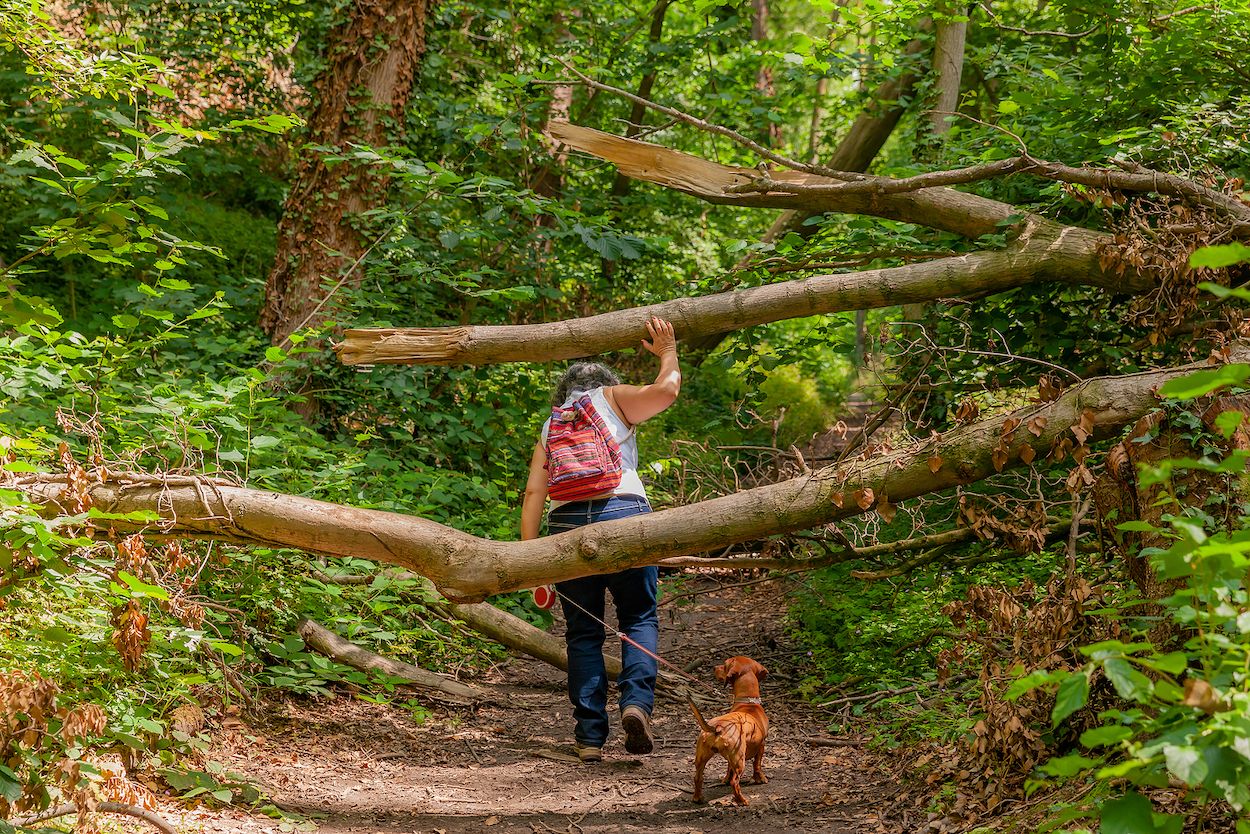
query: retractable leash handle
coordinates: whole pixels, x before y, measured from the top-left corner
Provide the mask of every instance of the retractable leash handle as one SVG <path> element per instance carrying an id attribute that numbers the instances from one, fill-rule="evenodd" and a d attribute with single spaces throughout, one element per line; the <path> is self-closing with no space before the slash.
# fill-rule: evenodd
<path id="1" fill-rule="evenodd" d="M 550 610 L 554 607 L 557 597 L 557 593 L 553 585 L 544 585 L 532 589 L 532 595 L 534 603 L 539 609 L 546 610 Z"/>

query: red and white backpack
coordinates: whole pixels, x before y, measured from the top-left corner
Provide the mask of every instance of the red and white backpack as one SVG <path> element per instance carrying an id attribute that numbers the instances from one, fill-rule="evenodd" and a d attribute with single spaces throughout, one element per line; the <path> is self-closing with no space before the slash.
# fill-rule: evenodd
<path id="1" fill-rule="evenodd" d="M 590 394 L 583 394 L 568 405 L 553 407 L 546 440 L 548 483 L 548 495 L 554 501 L 576 501 L 609 492 L 621 483 L 623 471 L 621 451 L 607 424 L 594 405 Z"/>

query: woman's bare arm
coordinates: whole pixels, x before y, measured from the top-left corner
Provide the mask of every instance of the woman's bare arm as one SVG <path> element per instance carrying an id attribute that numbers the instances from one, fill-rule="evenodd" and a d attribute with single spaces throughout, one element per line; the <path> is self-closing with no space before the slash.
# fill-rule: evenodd
<path id="1" fill-rule="evenodd" d="M 543 443 L 539 442 L 535 446 L 531 460 L 522 504 L 520 533 L 522 541 L 538 538 L 543 513 L 548 493 L 548 487 L 546 466 L 547 458 L 546 451 Z"/>
<path id="2" fill-rule="evenodd" d="M 624 385 L 613 386 L 605 391 L 617 412 L 631 425 L 636 425 L 660 413 L 673 404 L 679 395 L 681 384 L 681 373 L 678 361 L 674 331 L 671 322 L 654 317 L 645 324 L 652 341 L 642 340 L 643 347 L 661 359 L 654 383 L 642 386 Z"/>

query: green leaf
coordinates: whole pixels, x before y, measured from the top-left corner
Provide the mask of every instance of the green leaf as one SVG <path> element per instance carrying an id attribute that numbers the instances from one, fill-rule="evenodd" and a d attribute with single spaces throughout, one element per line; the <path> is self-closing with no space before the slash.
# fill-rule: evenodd
<path id="1" fill-rule="evenodd" d="M 1225 439 L 1231 438 L 1233 434 L 1242 423 L 1245 415 L 1241 412 L 1232 410 L 1223 412 L 1216 417 L 1214 423 L 1217 430 Z"/>
<path id="2" fill-rule="evenodd" d="M 1103 663 L 1104 671 L 1120 696 L 1126 699 L 1138 702 L 1143 702 L 1149 699 L 1153 691 L 1153 686 L 1150 679 L 1133 667 L 1128 661 L 1121 658 L 1110 658 Z"/>
<path id="3" fill-rule="evenodd" d="M 280 347 L 276 346 L 272 346 L 266 349 L 265 356 L 266 360 L 272 363 L 279 363 L 286 359 L 287 355 L 285 351 Z"/>
<path id="4" fill-rule="evenodd" d="M 1222 268 L 1243 262 L 1250 261 L 1250 247 L 1237 243 L 1202 247 L 1191 254 L 1189 264 L 1191 268 Z"/>
<path id="5" fill-rule="evenodd" d="M 1073 713 L 1085 706 L 1088 700 L 1089 690 L 1089 682 L 1084 672 L 1078 672 L 1073 674 L 1061 683 L 1056 696 L 1056 700 L 1052 713 L 1052 726 L 1056 726 Z"/>
<path id="6" fill-rule="evenodd" d="M 42 638 L 44 641 L 67 644 L 75 641 L 74 635 L 62 627 L 58 626 L 52 626 L 45 629 L 42 633 Z"/>
<path id="7" fill-rule="evenodd" d="M 161 600 L 169 600 L 169 593 L 159 586 L 151 585 L 144 582 L 126 571 L 120 571 L 118 577 L 129 589 L 132 597 L 148 597 Z"/>
<path id="8" fill-rule="evenodd" d="M 207 641 L 209 646 L 220 653 L 236 657 L 244 655 L 243 649 L 229 642 L 218 640 Z"/>
<path id="9" fill-rule="evenodd" d="M 1073 754 L 1067 756 L 1049 759 L 1041 768 L 1043 772 L 1049 775 L 1062 778 L 1067 778 L 1088 770 L 1098 763 L 1098 761 L 1078 754 Z"/>
<path id="10" fill-rule="evenodd" d="M 1068 672 L 1037 670 L 1024 677 L 1013 681 L 1004 696 L 1006 700 L 1014 701 L 1026 693 L 1041 686 L 1063 680 L 1068 676 Z"/>
<path id="11" fill-rule="evenodd" d="M 1166 745 L 1163 751 L 1169 772 L 1189 785 L 1194 786 L 1201 784 L 1208 774 L 1208 766 L 1199 749 L 1192 746 Z"/>
<path id="12" fill-rule="evenodd" d="M 1006 99 L 999 102 L 998 107 L 999 112 L 1008 115 L 1015 113 L 1020 109 L 1020 105 L 1016 102 L 1010 99 Z"/>
<path id="13" fill-rule="evenodd" d="M 1150 800 L 1135 792 L 1131 792 L 1122 797 L 1106 801 L 1101 808 L 1101 824 L 1099 830 L 1100 834 L 1152 834 L 1155 830 Z"/>
<path id="14" fill-rule="evenodd" d="M 1150 668 L 1172 675 L 1178 675 L 1188 668 L 1190 658 L 1184 651 L 1175 651 L 1168 654 L 1141 658 L 1141 662 Z"/>
<path id="15" fill-rule="evenodd" d="M 250 443 L 253 448 L 260 449 L 275 447 L 283 443 L 279 438 L 267 435 L 257 435 L 251 439 Z"/>
<path id="16" fill-rule="evenodd" d="M 1120 725 L 1112 725 L 1091 729 L 1081 733 L 1080 742 L 1083 746 L 1090 748 L 1115 744 L 1133 737 L 1134 733 L 1131 728 Z"/>
<path id="17" fill-rule="evenodd" d="M 1250 375 L 1250 365 L 1242 363 L 1232 363 L 1213 370 L 1198 371 L 1165 382 L 1159 389 L 1159 396 L 1180 400 L 1194 399 L 1225 386 L 1242 384 Z"/>
<path id="18" fill-rule="evenodd" d="M 133 315 L 127 314 L 117 314 L 112 317 L 112 323 L 117 327 L 124 330 L 134 329 L 139 323 L 139 319 Z"/>

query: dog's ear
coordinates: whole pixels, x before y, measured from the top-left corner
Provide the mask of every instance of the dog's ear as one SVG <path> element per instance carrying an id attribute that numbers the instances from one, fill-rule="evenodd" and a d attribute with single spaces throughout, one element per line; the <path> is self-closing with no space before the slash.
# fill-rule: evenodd
<path id="1" fill-rule="evenodd" d="M 728 672 L 729 663 L 727 662 L 714 667 L 714 677 L 720 682 L 725 683 L 729 681 Z"/>
<path id="2" fill-rule="evenodd" d="M 768 676 L 768 670 L 761 664 L 755 661 L 755 671 L 757 680 L 762 681 Z"/>

